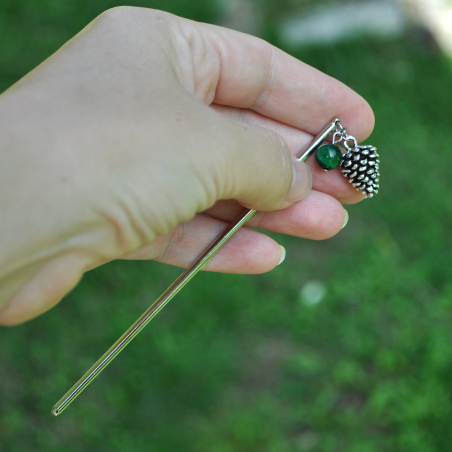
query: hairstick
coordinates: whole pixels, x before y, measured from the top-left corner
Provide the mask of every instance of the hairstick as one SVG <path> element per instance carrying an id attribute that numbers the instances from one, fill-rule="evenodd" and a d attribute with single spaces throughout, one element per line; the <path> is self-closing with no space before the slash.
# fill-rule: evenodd
<path id="1" fill-rule="evenodd" d="M 356 189 L 363 192 L 367 197 L 371 197 L 378 193 L 379 183 L 379 157 L 374 146 L 360 146 L 355 138 L 348 133 L 337 118 L 330 123 L 315 137 L 311 143 L 295 156 L 300 161 L 305 161 L 315 152 L 316 161 L 319 166 L 326 171 L 339 167 L 343 174 Z M 51 411 L 54 416 L 60 415 L 75 399 L 105 368 L 128 344 L 160 311 L 207 263 L 234 234 L 255 214 L 257 210 L 247 209 L 232 223 L 225 230 L 169 287 L 104 354 L 74 385 L 57 403 Z M 322 144 L 332 133 L 333 135 L 332 143 Z M 341 143 L 343 144 L 343 149 L 337 145 Z"/>

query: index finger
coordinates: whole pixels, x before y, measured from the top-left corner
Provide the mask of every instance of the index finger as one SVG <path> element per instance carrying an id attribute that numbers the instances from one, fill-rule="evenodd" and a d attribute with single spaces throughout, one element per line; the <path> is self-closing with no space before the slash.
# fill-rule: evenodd
<path id="1" fill-rule="evenodd" d="M 369 136 L 374 126 L 374 115 L 369 105 L 362 97 L 342 83 L 298 60 L 261 39 L 232 30 L 212 25 L 183 21 L 182 31 L 190 45 L 193 54 L 195 92 L 197 83 L 211 90 L 214 86 L 213 102 L 223 105 L 251 109 L 263 115 L 315 135 L 334 117 L 338 117 L 351 134 L 361 141 Z M 212 65 L 211 50 L 217 53 L 214 59 L 218 58 L 218 70 L 206 71 L 205 65 Z M 203 48 L 203 54 L 200 59 L 199 48 Z M 206 73 L 211 79 L 206 81 Z M 202 40 L 201 44 L 195 40 Z"/>

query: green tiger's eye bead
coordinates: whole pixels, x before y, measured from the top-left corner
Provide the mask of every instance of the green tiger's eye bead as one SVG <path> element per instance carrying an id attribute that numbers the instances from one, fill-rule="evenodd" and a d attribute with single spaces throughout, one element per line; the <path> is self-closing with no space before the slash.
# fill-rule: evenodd
<path id="1" fill-rule="evenodd" d="M 321 146 L 320 146 L 316 152 L 315 157 L 318 164 L 321 168 L 328 171 L 337 168 L 340 164 L 342 157 L 342 153 L 339 147 L 333 144 L 326 144 Z"/>

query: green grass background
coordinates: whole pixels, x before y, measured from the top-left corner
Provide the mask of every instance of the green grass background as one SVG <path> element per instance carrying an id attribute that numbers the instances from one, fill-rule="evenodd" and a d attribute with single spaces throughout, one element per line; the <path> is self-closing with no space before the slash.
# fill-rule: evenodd
<path id="1" fill-rule="evenodd" d="M 377 197 L 350 208 L 350 223 L 337 237 L 321 243 L 281 236 L 275 238 L 288 249 L 285 263 L 268 274 L 256 276 L 199 274 L 59 419 L 51 416 L 49 411 L 55 402 L 179 274 L 181 270 L 151 262 L 115 262 L 87 273 L 76 289 L 56 308 L 32 322 L 10 329 L 0 329 L 0 451 L 27 451 L 266 452 L 312 451 L 317 452 L 449 452 L 452 448 L 452 231 L 452 75 L 450 62 L 417 33 L 410 33 L 398 40 L 362 39 L 339 45 L 291 52 L 297 57 L 348 84 L 370 102 L 376 114 L 376 128 L 369 142 L 377 146 L 381 156 L 381 191 Z M 55 50 L 103 10 L 118 3 L 114 1 L 2 0 L 0 7 L 0 90 L 8 87 Z M 206 0 L 142 0 L 128 3 L 158 8 L 201 21 L 218 21 L 217 3 Z M 300 288 L 312 279 L 326 285 L 326 297 L 314 307 L 300 302 Z M 262 36 L 279 46 L 273 26 L 277 2 L 263 1 L 265 25 Z"/>

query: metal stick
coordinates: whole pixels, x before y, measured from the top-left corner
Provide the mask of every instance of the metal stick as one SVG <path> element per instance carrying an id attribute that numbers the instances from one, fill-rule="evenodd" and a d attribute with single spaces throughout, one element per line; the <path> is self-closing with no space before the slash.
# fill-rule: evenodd
<path id="1" fill-rule="evenodd" d="M 204 253 L 173 282 L 169 287 L 143 314 L 107 351 L 78 381 L 57 403 L 52 410 L 52 415 L 57 416 L 63 412 L 69 405 L 96 377 L 126 346 L 191 279 L 196 273 L 204 267 L 207 263 L 216 253 L 248 219 L 252 217 L 256 211 L 247 209 L 220 235 Z"/>
<path id="2" fill-rule="evenodd" d="M 177 278 L 169 287 L 141 316 L 104 354 L 75 384 L 56 404 L 51 411 L 54 416 L 60 415 L 75 399 L 97 376 L 159 312 L 190 280 L 196 273 L 204 267 L 207 263 L 226 242 L 231 238 L 233 234 L 253 216 L 256 212 L 255 210 L 247 209 L 218 237 L 200 257 Z M 335 129 L 338 118 L 331 122 L 311 143 L 296 156 L 298 160 L 305 161 L 318 147 L 329 134 Z"/>

